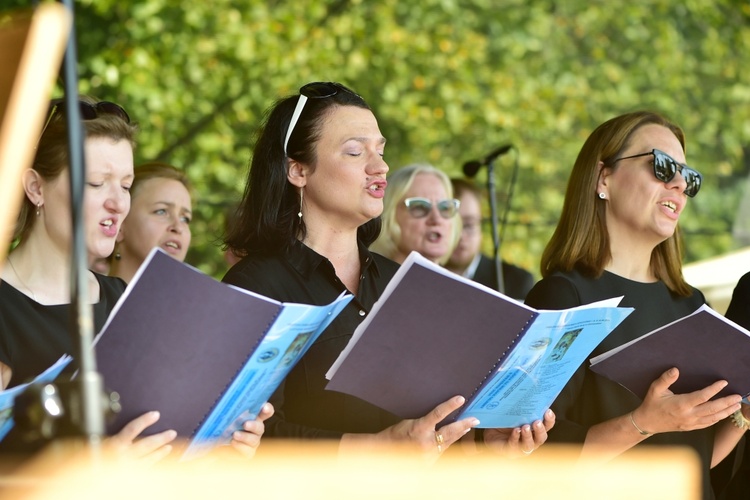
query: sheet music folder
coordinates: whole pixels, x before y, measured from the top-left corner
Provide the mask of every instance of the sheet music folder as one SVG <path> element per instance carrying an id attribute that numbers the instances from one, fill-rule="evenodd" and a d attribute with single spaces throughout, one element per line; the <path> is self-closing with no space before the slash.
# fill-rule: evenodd
<path id="1" fill-rule="evenodd" d="M 217 445 L 227 443 L 245 420 L 253 419 L 281 381 L 315 340 L 351 299 L 352 295 L 343 295 L 329 305 L 317 306 L 280 302 L 218 281 L 169 256 L 156 247 L 143 264 L 112 312 L 108 321 L 95 341 L 97 361 L 107 389 L 118 392 L 123 408 L 108 429 L 116 433 L 129 421 L 147 411 L 157 410 L 162 414 L 158 423 L 148 429 L 149 434 L 172 428 L 182 437 L 192 440 L 185 456 L 195 456 Z"/>
<path id="2" fill-rule="evenodd" d="M 591 359 L 591 370 L 612 379 L 643 399 L 652 382 L 673 366 L 680 370 L 679 378 L 670 388 L 674 393 L 681 394 L 699 390 L 719 380 L 725 380 L 729 383 L 716 397 L 735 394 L 747 397 L 750 393 L 750 331 L 722 316 L 705 304 L 693 313 L 655 330 L 626 344 Z"/>
<path id="3" fill-rule="evenodd" d="M 451 419 L 473 416 L 479 418 L 481 427 L 513 427 L 539 419 L 575 371 L 591 352 L 633 309 L 617 307 L 619 298 L 561 311 L 536 310 L 498 292 L 449 271 L 413 252 L 404 262 L 365 321 L 360 325 L 349 343 L 327 375 L 330 381 L 326 388 L 353 395 L 385 409 L 403 418 L 417 418 L 425 415 L 439 404 L 456 395 L 463 395 L 468 402 Z"/>

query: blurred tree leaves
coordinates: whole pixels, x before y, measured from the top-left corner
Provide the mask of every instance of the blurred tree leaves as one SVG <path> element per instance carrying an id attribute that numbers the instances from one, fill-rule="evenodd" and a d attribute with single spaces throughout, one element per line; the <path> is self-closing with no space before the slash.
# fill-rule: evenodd
<path id="1" fill-rule="evenodd" d="M 585 137 L 598 124 L 617 114 L 646 107 L 663 112 L 685 128 L 688 140 L 688 162 L 705 175 L 704 187 L 682 216 L 689 261 L 733 250 L 732 227 L 748 167 L 744 151 L 750 150 L 750 4 L 739 0 L 638 0 L 614 3 L 602 0 L 423 0 L 419 2 L 344 0 L 211 0 L 141 0 L 137 1 L 81 0 L 75 4 L 81 92 L 123 103 L 141 126 L 137 161 L 160 159 L 185 168 L 195 187 L 194 243 L 187 261 L 220 278 L 226 268 L 216 242 L 222 231 L 226 211 L 240 196 L 255 135 L 268 105 L 311 80 L 336 80 L 351 86 L 372 105 L 388 143 L 386 158 L 393 170 L 411 162 L 429 162 L 457 176 L 463 162 L 482 156 L 501 144 L 512 143 L 518 151 L 497 161 L 498 190 L 503 198 L 516 159 L 521 168 L 503 243 L 503 256 L 538 273 L 538 260 L 559 215 L 568 174 Z"/>

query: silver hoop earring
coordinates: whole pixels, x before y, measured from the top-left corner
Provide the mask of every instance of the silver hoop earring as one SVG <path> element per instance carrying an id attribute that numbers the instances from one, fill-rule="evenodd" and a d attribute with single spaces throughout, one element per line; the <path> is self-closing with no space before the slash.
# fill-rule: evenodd
<path id="1" fill-rule="evenodd" d="M 598 197 L 603 200 L 607 197 L 606 196 L 605 193 L 601 192 L 599 194 L 598 192 Z"/>

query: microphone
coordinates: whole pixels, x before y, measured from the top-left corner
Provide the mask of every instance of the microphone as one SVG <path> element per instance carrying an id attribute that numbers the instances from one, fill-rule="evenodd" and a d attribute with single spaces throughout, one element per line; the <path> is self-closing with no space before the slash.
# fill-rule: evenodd
<path id="1" fill-rule="evenodd" d="M 507 144 L 496 149 L 490 153 L 481 160 L 475 160 L 467 162 L 463 165 L 463 172 L 466 177 L 473 178 L 483 166 L 487 165 L 496 158 L 505 154 L 513 147 L 512 144 Z"/>

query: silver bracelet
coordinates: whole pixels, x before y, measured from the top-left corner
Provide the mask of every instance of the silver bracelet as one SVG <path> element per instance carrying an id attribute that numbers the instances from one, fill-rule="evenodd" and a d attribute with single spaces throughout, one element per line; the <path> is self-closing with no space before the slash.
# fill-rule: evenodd
<path id="1" fill-rule="evenodd" d="M 750 420 L 745 417 L 741 410 L 737 410 L 737 411 L 733 413 L 731 417 L 733 422 L 735 426 L 741 429 L 750 429 Z"/>
<path id="2" fill-rule="evenodd" d="M 652 434 L 652 433 L 641 429 L 636 423 L 634 420 L 633 416 L 633 412 L 632 410 L 629 414 L 630 420 L 632 424 L 639 433 L 640 434 L 644 436 L 648 436 Z"/>

